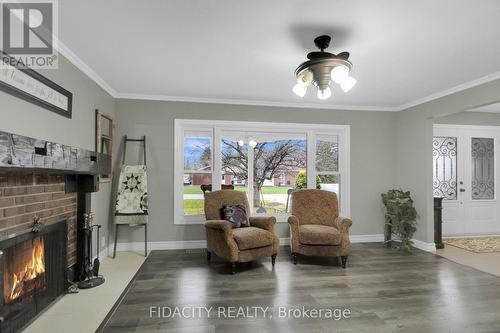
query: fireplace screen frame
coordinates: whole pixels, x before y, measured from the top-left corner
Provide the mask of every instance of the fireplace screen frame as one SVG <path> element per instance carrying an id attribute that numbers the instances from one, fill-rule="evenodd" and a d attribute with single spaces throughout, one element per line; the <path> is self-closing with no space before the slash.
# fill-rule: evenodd
<path id="1" fill-rule="evenodd" d="M 38 232 L 34 232 L 32 228 L 23 230 L 6 236 L 0 236 L 0 332 L 17 332 L 27 325 L 46 307 L 64 293 L 67 287 L 67 219 L 62 219 L 46 225 Z M 6 260 L 5 253 L 8 249 L 20 243 L 32 240 L 39 237 L 43 239 L 45 251 L 44 255 L 45 259 L 45 272 L 46 288 L 35 293 L 29 297 L 21 304 L 14 302 L 6 304 L 4 301 L 4 260 Z M 23 311 L 18 311 L 20 307 Z"/>

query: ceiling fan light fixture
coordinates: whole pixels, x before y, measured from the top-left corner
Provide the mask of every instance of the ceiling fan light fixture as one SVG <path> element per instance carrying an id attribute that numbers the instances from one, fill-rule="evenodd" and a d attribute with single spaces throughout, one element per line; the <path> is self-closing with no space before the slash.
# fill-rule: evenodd
<path id="1" fill-rule="evenodd" d="M 323 100 L 330 98 L 332 93 L 330 87 L 326 87 L 325 89 L 318 89 L 317 94 L 318 99 Z"/>
<path id="2" fill-rule="evenodd" d="M 331 72 L 331 77 L 332 81 L 338 84 L 340 84 L 346 80 L 348 78 L 349 74 L 349 69 L 347 66 L 343 65 L 339 65 L 339 66 L 334 67 Z"/>
<path id="3" fill-rule="evenodd" d="M 351 77 L 347 77 L 340 85 L 341 89 L 345 92 L 347 93 L 348 92 L 354 87 L 357 82 L 357 81 L 355 78 Z"/>
<path id="4" fill-rule="evenodd" d="M 349 74 L 353 66 L 349 59 L 350 53 L 345 51 L 338 54 L 333 54 L 324 50 L 329 47 L 331 36 L 324 35 L 316 38 L 314 41 L 319 50 L 307 54 L 308 60 L 300 64 L 295 71 L 295 76 L 297 80 L 297 84 L 292 89 L 294 93 L 301 97 L 305 96 L 308 86 L 312 84 L 318 88 L 317 97 L 320 99 L 328 99 L 331 95 L 331 86 L 332 82 L 341 85 L 342 90 L 346 92 L 352 89 L 356 82 L 356 80 L 350 77 Z"/>
<path id="5" fill-rule="evenodd" d="M 249 146 L 253 148 L 255 148 L 257 144 L 258 143 L 254 140 L 252 138 L 249 142 Z"/>
<path id="6" fill-rule="evenodd" d="M 297 84 L 302 86 L 305 87 L 309 86 L 313 81 L 313 72 L 310 70 L 306 70 L 302 72 L 297 76 Z"/>
<path id="7" fill-rule="evenodd" d="M 238 144 L 240 147 L 244 146 L 245 143 L 244 140 L 240 140 L 239 139 Z"/>
<path id="8" fill-rule="evenodd" d="M 300 97 L 304 97 L 307 91 L 307 86 L 304 86 L 298 83 L 292 88 L 292 90 L 296 95 Z"/>

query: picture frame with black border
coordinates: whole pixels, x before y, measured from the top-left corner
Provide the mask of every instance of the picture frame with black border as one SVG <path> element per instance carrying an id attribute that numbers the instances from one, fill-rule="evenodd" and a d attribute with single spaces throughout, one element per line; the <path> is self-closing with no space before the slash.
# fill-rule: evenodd
<path id="1" fill-rule="evenodd" d="M 28 68 L 0 49 L 0 90 L 63 116 L 70 119 L 72 118 L 72 106 L 73 94 L 59 85 L 32 69 Z"/>

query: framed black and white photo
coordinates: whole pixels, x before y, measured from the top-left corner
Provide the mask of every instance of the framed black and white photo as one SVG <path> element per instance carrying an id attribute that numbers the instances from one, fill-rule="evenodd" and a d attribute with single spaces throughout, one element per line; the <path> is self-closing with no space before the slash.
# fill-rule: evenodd
<path id="1" fill-rule="evenodd" d="M 47 109 L 68 118 L 72 118 L 72 93 L 63 88 L 37 72 L 21 64 L 15 59 L 0 51 L 0 89 L 10 94 Z"/>

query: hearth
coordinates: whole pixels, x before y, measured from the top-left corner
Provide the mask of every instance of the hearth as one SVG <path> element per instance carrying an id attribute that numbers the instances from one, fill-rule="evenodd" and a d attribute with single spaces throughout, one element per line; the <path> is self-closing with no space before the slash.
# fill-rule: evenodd
<path id="1" fill-rule="evenodd" d="M 0 238 L 0 297 L 0 332 L 17 332 L 28 323 L 45 307 L 65 292 L 67 278 L 66 261 L 67 237 L 67 220 L 62 220 L 44 226 L 40 225 Z"/>

